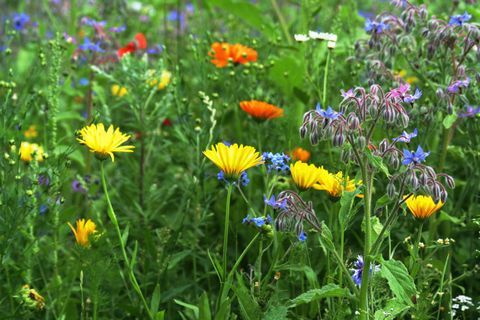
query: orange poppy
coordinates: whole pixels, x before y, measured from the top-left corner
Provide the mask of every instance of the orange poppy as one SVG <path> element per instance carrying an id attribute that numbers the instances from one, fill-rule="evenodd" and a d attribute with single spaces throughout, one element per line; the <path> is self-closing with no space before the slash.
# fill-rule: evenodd
<path id="1" fill-rule="evenodd" d="M 257 53 L 254 49 L 238 44 L 220 43 L 216 42 L 212 44 L 209 54 L 212 58 L 211 62 L 218 68 L 226 67 L 230 61 L 235 64 L 245 64 L 249 62 L 256 62 L 258 57 Z"/>
<path id="2" fill-rule="evenodd" d="M 291 153 L 293 161 L 294 160 L 299 160 L 303 162 L 307 162 L 310 158 L 311 154 L 309 151 L 299 147 L 296 147 Z"/>
<path id="3" fill-rule="evenodd" d="M 244 101 L 240 102 L 241 109 L 250 115 L 255 118 L 264 120 L 277 118 L 283 116 L 284 110 L 280 108 L 265 102 L 254 100 L 249 101 Z"/>

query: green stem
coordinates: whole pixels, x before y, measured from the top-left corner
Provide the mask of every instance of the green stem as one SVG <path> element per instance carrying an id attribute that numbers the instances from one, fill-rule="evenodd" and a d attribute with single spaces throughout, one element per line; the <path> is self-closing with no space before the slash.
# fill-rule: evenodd
<path id="1" fill-rule="evenodd" d="M 128 270 L 129 279 L 136 292 L 140 298 L 150 319 L 154 319 L 150 311 L 149 307 L 145 298 L 136 279 L 135 275 L 133 271 L 133 267 L 130 262 L 128 258 L 124 243 L 118 222 L 116 215 L 112 206 L 108 191 L 105 177 L 104 168 L 103 162 L 101 162 L 101 176 L 102 184 L 108 206 L 108 216 L 115 228 L 117 236 L 119 240 L 122 252 L 123 258 L 127 266 Z"/>
<path id="2" fill-rule="evenodd" d="M 327 54 L 325 66 L 324 71 L 323 88 L 323 92 L 322 107 L 324 107 L 325 108 L 327 96 L 327 89 L 328 75 L 330 56 L 330 49 L 328 49 Z"/>
<path id="3" fill-rule="evenodd" d="M 228 187 L 227 191 L 226 208 L 226 212 L 224 230 L 223 252 L 223 281 L 226 281 L 227 273 L 227 256 L 228 244 L 229 222 L 231 198 L 231 195 L 233 187 L 233 184 L 229 184 Z"/>
<path id="4" fill-rule="evenodd" d="M 364 210 L 365 232 L 364 255 L 364 264 L 362 272 L 362 279 L 360 291 L 360 320 L 365 320 L 369 319 L 368 293 L 369 285 L 370 266 L 371 262 L 370 255 L 371 233 L 371 204 L 372 192 L 373 172 L 368 176 L 366 162 L 365 160 L 361 168 L 363 181 L 366 181 L 365 187 Z"/>
<path id="5" fill-rule="evenodd" d="M 293 44 L 290 34 L 288 30 L 288 26 L 281 12 L 276 0 L 271 0 L 271 3 L 276 15 L 277 15 L 278 20 L 279 20 L 282 31 L 283 32 L 288 44 L 291 45 Z"/>

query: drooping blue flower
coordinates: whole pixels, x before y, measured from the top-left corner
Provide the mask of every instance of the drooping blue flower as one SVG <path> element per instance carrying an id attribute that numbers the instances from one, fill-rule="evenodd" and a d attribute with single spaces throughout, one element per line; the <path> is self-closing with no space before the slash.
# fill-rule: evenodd
<path id="1" fill-rule="evenodd" d="M 86 190 L 80 181 L 76 179 L 75 178 L 72 182 L 71 186 L 73 191 L 75 192 L 84 193 L 86 192 Z"/>
<path id="2" fill-rule="evenodd" d="M 301 242 L 305 242 L 307 240 L 307 236 L 305 232 L 302 230 L 298 236 L 298 240 Z"/>
<path id="3" fill-rule="evenodd" d="M 281 201 L 278 201 L 276 200 L 274 195 L 271 196 L 270 199 L 266 199 L 268 198 L 264 195 L 264 203 L 273 208 L 274 209 L 285 209 L 287 204 L 286 198 Z"/>
<path id="4" fill-rule="evenodd" d="M 267 170 L 269 173 L 272 171 L 285 174 L 289 173 L 290 169 L 289 166 L 288 161 L 290 161 L 290 157 L 284 153 L 280 153 L 264 152 L 262 155 L 264 162 L 265 160 L 265 165 L 267 166 Z"/>
<path id="5" fill-rule="evenodd" d="M 406 103 L 413 103 L 417 100 L 422 96 L 422 91 L 420 91 L 417 87 L 413 96 L 409 94 L 404 97 L 403 100 Z"/>
<path id="6" fill-rule="evenodd" d="M 322 116 L 323 117 L 332 120 L 336 120 L 339 116 L 343 115 L 341 114 L 343 113 L 334 111 L 330 106 L 325 110 L 322 109 L 320 104 L 318 103 L 316 106 L 316 112 Z"/>
<path id="7" fill-rule="evenodd" d="M 363 256 L 359 255 L 354 263 L 354 268 L 352 269 L 353 273 L 352 275 L 352 279 L 357 286 L 360 286 L 362 281 L 362 277 L 364 266 L 364 261 Z M 380 270 L 380 266 L 374 264 L 373 269 L 371 265 L 370 268 L 370 275 L 372 272 L 377 272 Z"/>
<path id="8" fill-rule="evenodd" d="M 471 106 L 467 106 L 465 112 L 460 113 L 459 112 L 458 117 L 463 118 L 470 117 L 474 117 L 478 114 L 480 114 L 480 107 L 475 108 Z"/>
<path id="9" fill-rule="evenodd" d="M 388 30 L 389 29 L 389 25 L 384 23 L 383 21 L 377 22 L 378 21 L 373 21 L 369 19 L 367 19 L 365 23 L 365 30 L 367 33 L 380 34 L 384 31 Z"/>
<path id="10" fill-rule="evenodd" d="M 30 16 L 24 13 L 15 13 L 13 16 L 12 21 L 13 19 L 13 25 L 15 29 L 15 30 L 20 31 L 24 29 L 27 23 L 28 24 L 30 21 Z"/>
<path id="11" fill-rule="evenodd" d="M 403 142 L 408 143 L 412 140 L 410 139 L 417 137 L 418 133 L 418 129 L 416 127 L 412 133 L 408 133 L 405 131 L 398 137 L 393 139 L 393 142 Z"/>
<path id="12" fill-rule="evenodd" d="M 453 83 L 447 88 L 448 92 L 453 93 L 458 93 L 461 87 L 462 88 L 466 88 L 468 87 L 470 82 L 470 78 L 467 77 L 465 80 L 458 80 Z"/>
<path id="13" fill-rule="evenodd" d="M 100 42 L 95 43 L 91 42 L 89 38 L 87 37 L 84 38 L 84 43 L 80 45 L 79 44 L 79 49 L 83 51 L 91 51 L 100 52 L 104 52 L 104 51 L 100 46 Z"/>
<path id="14" fill-rule="evenodd" d="M 403 150 L 403 155 L 404 157 L 402 163 L 405 165 L 415 164 L 419 164 L 424 161 L 425 161 L 427 156 L 429 156 L 430 152 L 424 152 L 420 145 L 419 144 L 416 151 L 412 152 L 406 149 Z"/>
<path id="15" fill-rule="evenodd" d="M 451 26 L 461 26 L 464 24 L 462 23 L 468 22 L 471 18 L 472 16 L 466 12 L 463 13 L 465 14 L 459 15 L 455 15 L 450 17 L 449 24 Z"/>

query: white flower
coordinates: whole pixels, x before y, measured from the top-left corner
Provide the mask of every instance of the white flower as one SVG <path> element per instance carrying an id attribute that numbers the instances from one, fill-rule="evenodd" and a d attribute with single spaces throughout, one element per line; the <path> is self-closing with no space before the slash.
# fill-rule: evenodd
<path id="1" fill-rule="evenodd" d="M 303 34 L 296 34 L 295 33 L 294 38 L 297 42 L 305 42 L 310 40 L 310 39 L 307 35 Z"/>
<path id="2" fill-rule="evenodd" d="M 337 35 L 329 33 L 325 33 L 313 31 L 309 31 L 309 32 L 308 36 L 312 39 L 323 40 L 327 41 L 336 42 L 337 40 Z"/>
<path id="3" fill-rule="evenodd" d="M 334 49 L 336 46 L 336 42 L 330 41 L 328 41 L 327 46 L 329 49 Z"/>

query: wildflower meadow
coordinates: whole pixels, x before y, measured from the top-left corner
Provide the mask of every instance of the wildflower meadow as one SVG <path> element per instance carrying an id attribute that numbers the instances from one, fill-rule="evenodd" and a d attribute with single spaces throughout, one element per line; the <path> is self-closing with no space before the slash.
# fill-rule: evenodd
<path id="1" fill-rule="evenodd" d="M 369 320 L 420 319 L 480 319 L 480 3 L 475 0 L 318 0 L 30 0 L 16 1 L 0 0 L 0 319 L 74 319 L 221 320 L 352 319 Z"/>

